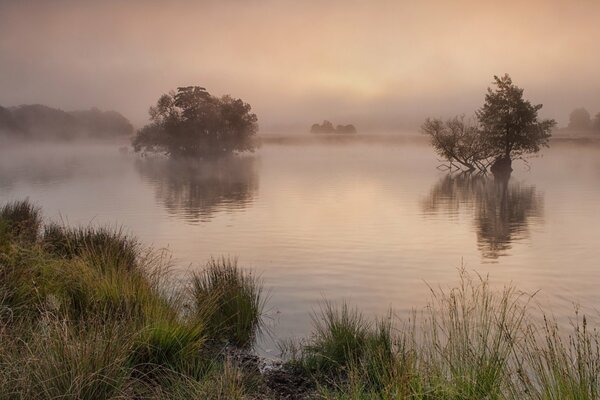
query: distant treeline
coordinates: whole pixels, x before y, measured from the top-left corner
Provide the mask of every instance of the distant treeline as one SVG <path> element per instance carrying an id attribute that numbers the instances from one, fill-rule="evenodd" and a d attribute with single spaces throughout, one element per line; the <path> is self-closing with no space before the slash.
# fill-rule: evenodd
<path id="1" fill-rule="evenodd" d="M 600 112 L 597 113 L 593 119 L 587 109 L 581 107 L 573 110 L 570 114 L 569 119 L 569 123 L 567 129 L 571 130 L 584 131 L 594 131 L 600 134 Z"/>
<path id="2" fill-rule="evenodd" d="M 112 138 L 131 135 L 133 131 L 133 126 L 124 116 L 115 111 L 102 111 L 96 108 L 88 110 L 73 111 L 69 112 L 39 104 L 32 105 L 22 105 L 14 107 L 0 107 L 0 135 L 17 139 L 28 140 L 71 140 L 81 138 Z"/>
<path id="3" fill-rule="evenodd" d="M 329 120 L 324 120 L 322 124 L 315 123 L 311 127 L 310 133 L 346 133 L 353 134 L 358 133 L 356 129 L 353 124 L 345 125 L 339 125 L 338 124 L 336 128 Z"/>

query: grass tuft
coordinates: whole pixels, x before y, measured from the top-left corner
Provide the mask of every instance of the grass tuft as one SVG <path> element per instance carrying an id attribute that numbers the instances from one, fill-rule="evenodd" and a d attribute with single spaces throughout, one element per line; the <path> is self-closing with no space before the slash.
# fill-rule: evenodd
<path id="1" fill-rule="evenodd" d="M 239 268 L 236 260 L 222 258 L 210 260 L 203 271 L 192 275 L 190 289 L 197 318 L 206 321 L 206 329 L 212 341 L 225 342 L 241 347 L 247 347 L 252 344 L 257 334 L 261 332 L 263 325 L 262 317 L 265 303 L 260 279 L 254 275 Z"/>
<path id="2" fill-rule="evenodd" d="M 40 230 L 42 222 L 40 209 L 28 200 L 10 202 L 0 208 L 0 240 L 7 241 L 11 239 L 31 243 L 37 240 Z"/>

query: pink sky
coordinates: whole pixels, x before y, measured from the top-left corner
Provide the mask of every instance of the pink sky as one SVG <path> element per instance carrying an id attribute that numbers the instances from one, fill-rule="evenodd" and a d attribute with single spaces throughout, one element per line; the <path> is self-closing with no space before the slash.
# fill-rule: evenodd
<path id="1" fill-rule="evenodd" d="M 471 112 L 482 103 L 484 93 L 494 74 L 510 73 L 516 84 L 525 88 L 526 98 L 545 105 L 543 114 L 565 123 L 572 108 L 584 106 L 593 114 L 600 112 L 600 1 L 298 1 L 284 0 L 158 1 L 0 1 L 0 105 L 42 103 L 66 109 L 97 107 L 118 109 L 138 125 L 145 122 L 147 110 L 160 94 L 181 85 L 200 85 L 217 95 L 229 93 L 250 103 L 258 115 L 263 130 L 270 131 L 283 127 L 304 127 L 327 117 L 337 123 L 354 123 L 382 128 L 415 127 L 427 115 L 440 116 Z"/>

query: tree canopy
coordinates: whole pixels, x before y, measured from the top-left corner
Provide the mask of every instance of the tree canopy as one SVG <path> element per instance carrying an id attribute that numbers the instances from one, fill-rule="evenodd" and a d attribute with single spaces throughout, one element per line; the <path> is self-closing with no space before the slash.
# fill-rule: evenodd
<path id="1" fill-rule="evenodd" d="M 178 87 L 176 92 L 171 92 L 160 97 L 155 106 L 150 107 L 149 112 L 151 122 L 138 131 L 133 141 L 134 151 L 163 151 L 172 156 L 190 156 L 209 157 L 254 150 L 254 144 L 252 139 L 258 128 L 256 115 L 251 112 L 251 106 L 241 100 L 227 95 L 220 97 L 213 96 L 202 87 L 196 86 Z"/>
<path id="2" fill-rule="evenodd" d="M 322 124 L 315 123 L 311 127 L 310 132 L 319 134 L 326 133 L 354 134 L 358 132 L 354 125 L 350 124 L 346 125 L 338 125 L 334 127 L 333 123 L 325 119 Z"/>
<path id="3" fill-rule="evenodd" d="M 133 126 L 124 116 L 115 111 L 102 111 L 97 108 L 93 108 L 89 110 L 65 111 L 39 104 L 33 104 L 5 108 L 0 106 L 0 135 L 25 140 L 68 140 L 88 138 L 99 139 L 115 138 L 121 136 L 130 136 L 133 132 Z"/>
<path id="4" fill-rule="evenodd" d="M 538 111 L 542 108 L 541 104 L 534 105 L 523 98 L 523 89 L 514 85 L 509 75 L 505 73 L 503 77 L 494 76 L 494 89 L 488 88 L 483 107 L 475 112 L 476 119 L 471 124 L 467 124 L 462 116 L 444 121 L 438 118 L 426 120 L 422 127 L 423 132 L 430 136 L 433 147 L 439 155 L 449 162 L 451 167 L 456 164 L 465 169 L 472 170 L 479 169 L 485 172 L 490 165 L 492 170 L 501 168 L 510 171 L 512 160 L 527 154 L 537 153 L 543 146 L 547 148 L 552 128 L 557 124 L 553 119 L 538 119 Z"/>
<path id="5" fill-rule="evenodd" d="M 570 113 L 569 120 L 568 128 L 578 130 L 589 130 L 592 126 L 592 122 L 590 114 L 585 108 L 576 108 Z"/>

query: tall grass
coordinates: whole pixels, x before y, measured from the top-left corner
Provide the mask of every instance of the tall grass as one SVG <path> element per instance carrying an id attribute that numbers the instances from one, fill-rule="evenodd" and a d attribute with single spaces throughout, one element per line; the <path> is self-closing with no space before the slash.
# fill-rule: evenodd
<path id="1" fill-rule="evenodd" d="M 570 399 L 597 399 L 600 392 L 600 334 L 595 330 L 590 331 L 585 318 L 578 319 L 571 334 L 567 336 L 548 320 L 541 328 L 528 319 L 528 307 L 531 297 L 518 292 L 512 286 L 500 291 L 491 290 L 488 279 L 461 271 L 459 286 L 450 290 L 432 289 L 431 303 L 420 313 L 415 313 L 411 322 L 399 327 L 387 320 L 372 322 L 346 304 L 334 306 L 328 302 L 314 320 L 314 330 L 307 343 L 296 349 L 292 361 L 317 382 L 321 397 L 328 399 Z"/>
<path id="2" fill-rule="evenodd" d="M 0 399 L 33 399 L 186 398 L 184 394 L 221 393 L 228 398 L 243 398 L 248 385 L 240 382 L 237 367 L 228 365 L 220 349 L 212 349 L 217 337 L 230 337 L 233 344 L 249 345 L 260 326 L 263 300 L 259 281 L 230 262 L 212 262 L 207 270 L 203 295 L 211 301 L 202 302 L 198 291 L 193 313 L 189 311 L 185 297 L 189 294 L 171 276 L 167 259 L 162 253 L 144 249 L 139 242 L 119 229 L 89 227 L 73 228 L 52 224 L 43 227 L 39 210 L 26 201 L 2 207 L 0 217 L 1 234 L 11 243 L 0 250 Z M 230 316 L 222 319 L 222 311 Z"/>
<path id="3" fill-rule="evenodd" d="M 566 336 L 561 332 L 555 321 L 545 318 L 543 327 L 530 326 L 522 350 L 524 367 L 519 376 L 522 385 L 527 391 L 530 398 L 544 400 L 573 399 L 589 400 L 600 398 L 600 333 L 597 328 L 591 329 L 588 325 L 587 318 L 576 312 L 572 332 Z"/>
<path id="4" fill-rule="evenodd" d="M 10 239 L 15 239 L 28 242 L 34 242 L 38 237 L 42 222 L 40 209 L 27 200 L 10 202 L 0 208 L 0 240 L 6 241 Z"/>
<path id="5" fill-rule="evenodd" d="M 192 274 L 190 291 L 194 304 L 195 315 L 202 320 L 206 321 L 206 329 L 212 340 L 228 343 L 241 347 L 247 347 L 252 344 L 257 334 L 262 330 L 263 324 L 262 318 L 265 301 L 263 294 L 261 281 L 258 277 L 239 268 L 236 260 L 222 258 L 210 260 L 203 271 Z"/>

